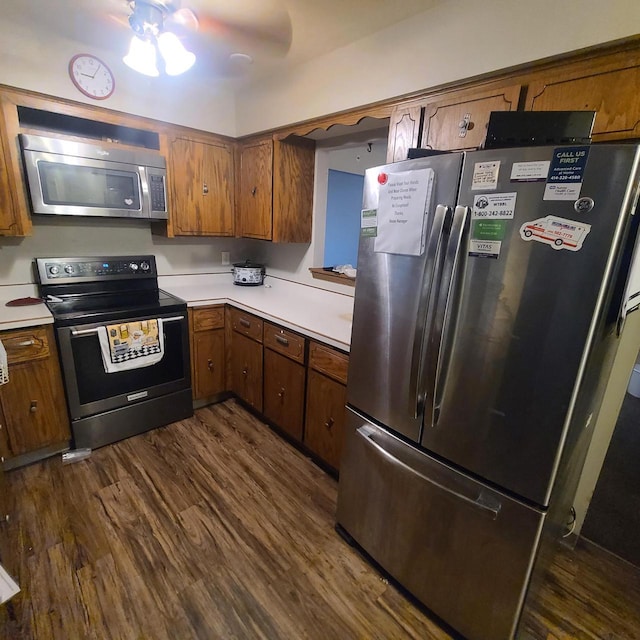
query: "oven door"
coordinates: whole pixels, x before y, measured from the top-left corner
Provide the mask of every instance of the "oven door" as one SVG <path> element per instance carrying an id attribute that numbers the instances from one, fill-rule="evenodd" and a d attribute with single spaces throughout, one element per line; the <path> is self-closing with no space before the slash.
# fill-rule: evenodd
<path id="1" fill-rule="evenodd" d="M 97 323 L 57 328 L 57 335 L 71 419 L 76 420 L 190 388 L 190 372 L 188 324 L 186 313 L 154 317 L 163 318 L 164 356 L 157 364 L 114 373 L 106 373 L 103 363 L 97 329 L 103 324 Z M 118 323 L 134 322 L 153 319 L 147 316 L 119 319 Z"/>

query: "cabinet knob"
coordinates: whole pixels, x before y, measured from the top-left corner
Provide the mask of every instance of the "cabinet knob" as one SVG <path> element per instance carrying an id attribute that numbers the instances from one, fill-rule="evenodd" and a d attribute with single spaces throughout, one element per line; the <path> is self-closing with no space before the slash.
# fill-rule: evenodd
<path id="1" fill-rule="evenodd" d="M 251 191 L 252 196 L 255 196 L 257 192 L 257 187 L 254 186 Z"/>
<path id="2" fill-rule="evenodd" d="M 208 358 L 207 363 L 207 367 L 210 372 L 213 371 L 214 367 L 214 364 L 212 360 Z"/>
<path id="3" fill-rule="evenodd" d="M 38 404 L 37 401 L 31 401 L 30 406 L 30 411 L 31 413 L 35 413 L 36 412 L 38 408 Z"/>
<path id="4" fill-rule="evenodd" d="M 3 519 L 5 523 L 9 523 L 11 518 L 9 514 L 5 514 Z"/>
<path id="5" fill-rule="evenodd" d="M 279 398 L 283 399 L 285 394 L 285 388 L 283 387 L 278 394 L 277 394 Z"/>
<path id="6" fill-rule="evenodd" d="M 246 366 L 244 369 L 243 367 L 242 373 L 243 375 L 247 375 L 248 371 L 248 369 Z"/>
<path id="7" fill-rule="evenodd" d="M 4 456 L 0 456 L 0 463 L 4 463 L 5 459 Z"/>
<path id="8" fill-rule="evenodd" d="M 325 428 L 326 428 L 330 430 L 332 427 L 334 423 L 334 419 L 330 417 L 324 424 Z"/>
<path id="9" fill-rule="evenodd" d="M 276 335 L 275 338 L 276 341 L 284 346 L 289 346 L 289 342 L 288 339 L 282 336 L 278 335 Z"/>
<path id="10" fill-rule="evenodd" d="M 203 185 L 202 191 L 203 195 L 205 195 L 209 193 L 209 188 L 206 182 L 204 182 Z"/>

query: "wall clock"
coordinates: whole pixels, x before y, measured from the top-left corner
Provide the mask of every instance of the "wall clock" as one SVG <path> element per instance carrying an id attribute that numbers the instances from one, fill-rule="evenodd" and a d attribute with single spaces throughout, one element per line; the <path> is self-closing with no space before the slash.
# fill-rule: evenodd
<path id="1" fill-rule="evenodd" d="M 115 87 L 115 80 L 112 72 L 108 66 L 100 59 L 90 54 L 77 54 L 69 61 L 69 74 L 72 81 L 76 88 L 87 97 L 98 100 L 104 100 L 111 96 Z"/>

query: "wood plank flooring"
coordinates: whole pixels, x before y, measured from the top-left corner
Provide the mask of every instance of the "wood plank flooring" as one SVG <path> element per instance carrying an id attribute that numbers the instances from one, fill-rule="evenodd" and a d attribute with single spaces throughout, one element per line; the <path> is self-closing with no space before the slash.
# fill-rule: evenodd
<path id="1" fill-rule="evenodd" d="M 63 467 L 58 457 L 6 474 L 11 490 L 16 494 L 21 546 L 21 595 L 15 602 L 16 622 L 4 620 L 0 637 L 33 639 L 188 639 L 192 638 L 337 639 L 447 639 L 453 637 L 377 572 L 360 554 L 346 544 L 333 530 L 337 482 L 232 400 L 196 411 L 195 417 L 98 450 L 87 460 Z M 540 638 L 640 638 L 640 572 L 589 545 L 560 558 L 536 618 Z"/>

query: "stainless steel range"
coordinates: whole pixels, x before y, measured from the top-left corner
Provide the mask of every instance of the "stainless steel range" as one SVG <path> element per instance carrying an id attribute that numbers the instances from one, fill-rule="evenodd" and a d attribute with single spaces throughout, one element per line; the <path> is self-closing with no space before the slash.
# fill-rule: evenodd
<path id="1" fill-rule="evenodd" d="M 54 317 L 54 326 L 58 343 L 75 448 L 95 448 L 193 415 L 192 406 L 187 309 L 184 301 L 158 288 L 156 265 L 154 255 L 143 256 L 36 258 L 36 268 L 41 294 Z M 133 349 L 135 341 L 151 337 L 155 338 L 152 364 L 143 348 Z M 114 362 L 105 361 L 105 343 L 107 355 L 112 354 Z M 126 360 L 140 356 L 139 360 Z"/>

